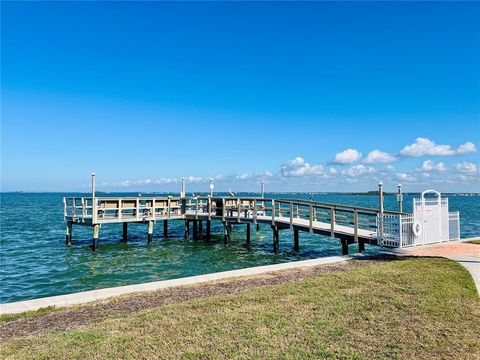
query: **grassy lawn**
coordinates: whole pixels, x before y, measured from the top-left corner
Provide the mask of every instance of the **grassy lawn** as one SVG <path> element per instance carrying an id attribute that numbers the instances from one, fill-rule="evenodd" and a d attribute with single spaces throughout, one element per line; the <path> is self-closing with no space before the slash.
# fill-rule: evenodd
<path id="1" fill-rule="evenodd" d="M 122 358 L 128 359 L 149 358 L 296 358 L 327 358 L 360 359 L 385 358 L 480 359 L 480 301 L 469 273 L 461 266 L 451 260 L 431 258 L 399 260 L 375 263 L 280 284 L 259 286 L 228 295 L 215 295 L 168 304 L 129 313 L 121 312 L 66 330 L 49 331 L 31 336 L 15 336 L 1 341 L 1 358 L 53 358 L 57 359 Z M 42 315 L 37 315 L 32 321 L 41 319 Z M 19 319 L 10 322 L 29 320 Z"/>
<path id="2" fill-rule="evenodd" d="M 480 239 L 472 239 L 474 240 L 467 241 L 467 243 L 480 245 Z"/>

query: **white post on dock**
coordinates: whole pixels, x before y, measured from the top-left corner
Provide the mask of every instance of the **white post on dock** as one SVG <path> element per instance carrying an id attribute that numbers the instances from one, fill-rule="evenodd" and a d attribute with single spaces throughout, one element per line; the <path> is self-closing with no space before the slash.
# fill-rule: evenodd
<path id="1" fill-rule="evenodd" d="M 400 184 L 398 184 L 398 188 L 397 199 L 399 206 L 399 212 L 403 212 L 403 202 L 402 185 Z"/>
<path id="2" fill-rule="evenodd" d="M 95 179 L 96 175 L 95 172 L 92 172 L 91 176 L 92 178 L 92 199 L 95 198 L 95 188 L 96 184 L 95 183 Z"/>
<path id="3" fill-rule="evenodd" d="M 214 187 L 214 182 L 213 178 L 210 178 L 210 182 L 209 186 L 210 192 L 210 197 L 213 197 Z"/>
<path id="4" fill-rule="evenodd" d="M 186 196 L 186 188 L 185 179 L 186 178 L 182 177 L 181 184 L 181 190 L 180 197 L 183 198 Z"/>
<path id="5" fill-rule="evenodd" d="M 383 183 L 381 180 L 378 185 L 379 189 L 379 224 L 378 233 L 380 241 L 383 242 L 383 217 L 384 213 L 383 194 Z"/>
<path id="6" fill-rule="evenodd" d="M 261 183 L 261 197 L 264 198 L 265 190 L 265 186 L 264 188 L 265 183 L 263 180 Z"/>
<path id="7" fill-rule="evenodd" d="M 96 221 L 96 203 L 95 199 L 96 185 L 96 176 L 95 172 L 92 172 L 91 176 L 92 194 L 92 223 L 95 223 Z"/>

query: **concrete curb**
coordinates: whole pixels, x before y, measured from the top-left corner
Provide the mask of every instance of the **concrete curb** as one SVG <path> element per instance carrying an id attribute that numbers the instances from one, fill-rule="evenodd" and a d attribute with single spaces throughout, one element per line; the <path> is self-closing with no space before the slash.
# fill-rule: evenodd
<path id="1" fill-rule="evenodd" d="M 344 262 L 353 258 L 352 256 L 333 256 L 329 257 L 270 265 L 247 268 L 195 276 L 131 285 L 102 289 L 88 291 L 70 294 L 42 298 L 11 303 L 0 304 L 0 315 L 5 314 L 12 314 L 38 310 L 47 307 L 60 307 L 72 305 L 84 304 L 89 302 L 111 298 L 116 296 L 148 291 L 153 291 L 170 287 L 190 285 L 225 279 L 262 274 L 276 271 L 329 264 Z"/>

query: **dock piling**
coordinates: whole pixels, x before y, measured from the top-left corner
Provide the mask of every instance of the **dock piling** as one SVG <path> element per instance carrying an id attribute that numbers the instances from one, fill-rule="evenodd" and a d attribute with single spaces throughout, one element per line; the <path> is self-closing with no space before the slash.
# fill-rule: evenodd
<path id="1" fill-rule="evenodd" d="M 168 220 L 163 220 L 163 234 L 164 238 L 168 238 Z"/>
<path id="2" fill-rule="evenodd" d="M 73 223 L 69 221 L 68 223 L 67 221 L 66 234 L 66 243 L 67 245 L 71 245 L 72 241 L 72 237 Z"/>
<path id="3" fill-rule="evenodd" d="M 151 243 L 153 239 L 154 222 L 155 221 L 148 221 L 148 243 Z"/>
<path id="4" fill-rule="evenodd" d="M 98 247 L 98 242 L 100 226 L 99 224 L 94 224 L 93 227 L 93 241 L 92 246 L 95 251 Z"/>
<path id="5" fill-rule="evenodd" d="M 127 242 L 128 232 L 128 224 L 127 222 L 123 222 L 122 236 L 122 240 L 123 242 Z"/>
<path id="6" fill-rule="evenodd" d="M 251 237 L 250 231 L 251 225 L 252 224 L 248 223 L 246 225 L 246 243 L 249 244 L 250 244 L 250 239 L 251 241 L 250 237 Z"/>
<path id="7" fill-rule="evenodd" d="M 211 220 L 207 220 L 206 223 L 206 239 L 209 241 L 211 237 Z"/>
<path id="8" fill-rule="evenodd" d="M 193 238 L 194 240 L 198 240 L 198 220 L 193 220 Z"/>
<path id="9" fill-rule="evenodd" d="M 189 239 L 190 233 L 189 235 L 190 231 L 190 225 L 189 220 L 185 220 L 185 232 L 184 239 Z"/>
<path id="10" fill-rule="evenodd" d="M 365 243 L 363 239 L 359 238 L 358 243 L 358 249 L 359 253 L 361 253 L 365 252 Z"/>
<path id="11" fill-rule="evenodd" d="M 299 251 L 299 230 L 296 228 L 294 228 L 294 251 L 297 252 Z"/>
<path id="12" fill-rule="evenodd" d="M 222 222 L 224 227 L 224 243 L 226 244 L 230 241 L 231 237 L 231 225 L 226 222 Z"/>
<path id="13" fill-rule="evenodd" d="M 277 226 L 273 225 L 272 224 L 273 238 L 273 248 L 275 253 L 278 253 L 279 249 L 279 230 Z"/>
<path id="14" fill-rule="evenodd" d="M 344 239 L 341 240 L 342 250 L 342 255 L 348 255 L 348 241 Z"/>

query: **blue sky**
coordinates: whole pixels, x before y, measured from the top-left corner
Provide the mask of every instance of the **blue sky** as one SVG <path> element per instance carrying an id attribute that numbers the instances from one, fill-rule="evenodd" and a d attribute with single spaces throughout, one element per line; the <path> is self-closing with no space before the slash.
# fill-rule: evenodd
<path id="1" fill-rule="evenodd" d="M 392 189 L 400 181 L 408 192 L 432 187 L 444 191 L 479 191 L 480 101 L 480 7 L 479 3 L 362 2 L 319 3 L 180 3 L 2 2 L 1 21 L 1 190 L 60 191 L 87 190 L 91 170 L 96 171 L 100 189 L 109 191 L 178 190 L 180 177 L 188 177 L 191 191 L 208 190 L 207 180 L 214 175 L 218 190 L 258 190 L 260 181 L 266 181 L 268 191 L 358 191 L 375 189 L 379 179 Z"/>

